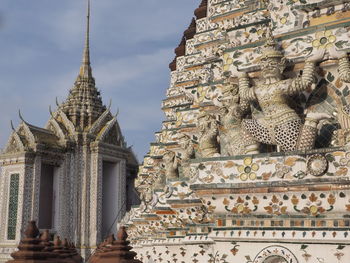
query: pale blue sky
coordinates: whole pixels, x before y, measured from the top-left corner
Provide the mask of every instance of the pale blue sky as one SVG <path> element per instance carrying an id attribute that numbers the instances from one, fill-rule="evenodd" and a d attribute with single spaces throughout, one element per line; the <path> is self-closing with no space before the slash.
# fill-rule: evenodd
<path id="1" fill-rule="evenodd" d="M 169 85 L 169 72 L 168 65 L 174 57 L 173 50 L 178 44 L 184 31 L 190 22 L 195 8 L 199 5 L 200 0 L 92 0 L 91 29 L 91 55 L 93 71 L 97 86 L 102 92 L 102 98 L 106 105 L 112 99 L 112 111 L 116 112 L 120 108 L 119 122 L 129 145 L 134 145 L 134 150 L 140 161 L 149 148 L 149 143 L 154 141 L 154 132 L 160 129 L 164 116 L 161 110 L 161 102 Z M 18 108 L 28 123 L 43 127 L 49 117 L 49 104 L 55 109 L 55 96 L 61 101 L 65 99 L 77 75 L 81 60 L 84 39 L 86 0 L 0 0 L 0 91 L 0 148 L 4 148 L 10 133 L 10 119 L 17 126 L 19 122 Z"/>

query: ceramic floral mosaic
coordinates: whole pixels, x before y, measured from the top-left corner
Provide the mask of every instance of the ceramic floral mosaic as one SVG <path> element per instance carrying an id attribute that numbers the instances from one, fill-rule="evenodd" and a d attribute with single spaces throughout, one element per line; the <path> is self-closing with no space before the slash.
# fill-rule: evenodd
<path id="1" fill-rule="evenodd" d="M 350 3 L 337 1 L 271 0 L 250 1 L 228 0 L 203 0 L 196 12 L 196 26 L 192 23 L 184 33 L 185 41 L 177 47 L 175 60 L 170 64 L 171 80 L 163 105 L 166 119 L 150 150 L 161 154 L 146 155 L 139 178 L 141 195 L 146 197 L 140 206 L 133 209 L 123 222 L 130 227 L 130 238 L 142 262 L 184 262 L 301 263 L 350 262 L 349 238 L 350 230 L 350 186 L 349 182 L 350 156 L 350 109 L 349 102 L 350 64 L 347 52 L 349 51 Z M 150 163 L 149 157 L 157 159 L 152 169 L 159 172 L 144 171 L 145 164 Z M 149 235 L 150 227 L 155 227 L 157 219 L 160 227 Z M 140 210 L 147 214 L 149 218 L 140 216 Z M 142 221 L 145 226 L 134 229 Z M 160 216 L 151 218 L 152 213 Z"/>

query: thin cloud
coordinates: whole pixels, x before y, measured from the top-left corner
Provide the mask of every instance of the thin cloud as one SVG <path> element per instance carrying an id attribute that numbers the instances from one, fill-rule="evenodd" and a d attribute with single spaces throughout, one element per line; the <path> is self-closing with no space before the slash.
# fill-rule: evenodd
<path id="1" fill-rule="evenodd" d="M 135 78 L 142 79 L 153 76 L 157 73 L 160 67 L 164 67 L 164 59 L 169 58 L 171 53 L 171 49 L 161 49 L 154 53 L 125 57 L 121 58 L 117 58 L 114 60 L 107 60 L 99 61 L 99 64 L 95 67 L 94 71 L 96 76 L 98 76 L 98 81 L 100 85 L 108 89 L 116 86 L 120 86 L 127 85 L 128 82 L 135 79 Z M 145 92 L 137 87 L 129 87 L 132 88 L 138 88 L 140 92 Z M 140 86 L 142 85 L 140 82 Z"/>

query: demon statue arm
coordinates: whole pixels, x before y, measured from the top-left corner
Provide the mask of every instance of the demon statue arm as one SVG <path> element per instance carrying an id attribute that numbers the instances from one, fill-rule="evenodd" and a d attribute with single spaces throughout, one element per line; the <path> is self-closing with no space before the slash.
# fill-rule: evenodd
<path id="1" fill-rule="evenodd" d="M 324 56 L 324 49 L 322 49 L 318 51 L 313 55 L 306 60 L 302 75 L 302 76 L 297 77 L 291 81 L 291 83 L 288 87 L 287 91 L 288 95 L 294 95 L 306 90 L 310 88 L 311 86 L 315 81 L 315 66 L 317 62 L 321 60 Z"/>
<path id="2" fill-rule="evenodd" d="M 242 106 L 244 105 L 248 105 L 249 103 L 250 102 L 257 101 L 257 98 L 255 94 L 254 89 L 249 87 L 249 81 L 248 74 L 244 72 L 238 76 L 239 78 L 239 83 L 238 81 L 239 89 L 239 96 L 242 102 Z"/>
<path id="3" fill-rule="evenodd" d="M 315 63 L 310 61 L 306 61 L 302 76 L 300 76 L 294 79 L 288 87 L 288 94 L 291 95 L 297 94 L 311 87 L 311 86 L 314 82 Z"/>
<path id="4" fill-rule="evenodd" d="M 350 64 L 349 59 L 346 53 L 343 57 L 339 58 L 339 71 L 340 79 L 345 82 L 348 83 L 350 82 Z"/>
<path id="5" fill-rule="evenodd" d="M 344 82 L 349 83 L 350 81 L 350 62 L 347 53 L 344 51 L 340 51 L 336 50 L 334 47 L 328 50 L 330 56 L 336 59 L 338 59 L 339 66 L 338 70 L 340 79 Z"/>

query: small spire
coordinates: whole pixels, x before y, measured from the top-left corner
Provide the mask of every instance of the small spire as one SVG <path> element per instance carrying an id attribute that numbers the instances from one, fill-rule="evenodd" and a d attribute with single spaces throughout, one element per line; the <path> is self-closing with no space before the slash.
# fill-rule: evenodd
<path id="1" fill-rule="evenodd" d="M 87 0 L 87 21 L 86 30 L 85 45 L 84 49 L 83 56 L 82 64 L 80 68 L 80 72 L 78 78 L 79 79 L 83 78 L 86 79 L 91 79 L 92 77 L 92 72 L 90 60 L 90 49 L 89 45 L 90 31 L 90 0 Z"/>
<path id="2" fill-rule="evenodd" d="M 26 231 L 24 233 L 27 238 L 37 238 L 39 235 L 40 234 L 35 221 L 29 221 L 29 223 L 28 223 Z"/>

